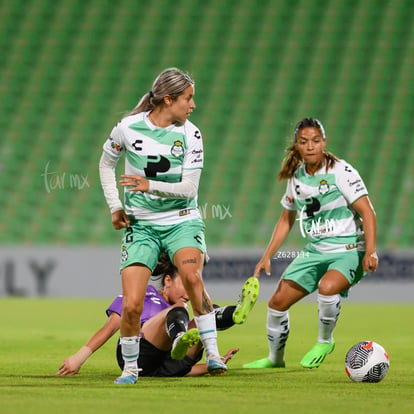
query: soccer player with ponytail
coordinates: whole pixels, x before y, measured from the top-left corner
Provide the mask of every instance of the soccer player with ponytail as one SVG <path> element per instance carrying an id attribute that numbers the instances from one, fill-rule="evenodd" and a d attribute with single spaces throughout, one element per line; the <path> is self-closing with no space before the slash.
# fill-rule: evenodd
<path id="1" fill-rule="evenodd" d="M 124 229 L 124 235 L 120 251 L 120 264 L 123 294 L 123 306 L 121 322 L 121 345 L 125 366 L 122 375 L 114 381 L 118 384 L 132 384 L 137 381 L 139 369 L 137 362 L 139 355 L 140 321 L 147 284 L 161 251 L 165 250 L 177 268 L 192 305 L 194 316 L 206 354 L 208 370 L 211 375 L 222 375 L 228 370 L 219 355 L 215 318 L 212 303 L 203 283 L 202 274 L 206 250 L 203 221 L 197 205 L 197 196 L 200 176 L 203 166 L 203 145 L 201 132 L 188 118 L 196 107 L 194 99 L 195 89 L 194 82 L 189 75 L 175 68 L 168 68 L 161 72 L 153 82 L 151 90 L 144 95 L 135 108 L 114 127 L 104 145 L 99 165 L 101 182 L 106 200 L 112 215 L 112 224 L 115 229 Z M 125 154 L 125 171 L 119 184 L 125 188 L 124 203 L 120 201 L 116 180 L 115 167 L 123 154 Z"/>
<path id="2" fill-rule="evenodd" d="M 276 289 L 268 303 L 267 328 L 269 351 L 268 357 L 244 365 L 245 368 L 285 368 L 285 347 L 289 334 L 289 308 L 294 304 L 312 292 L 318 290 L 319 328 L 318 340 L 300 362 L 305 369 L 319 367 L 329 353 L 333 351 L 335 345 L 333 333 L 340 311 L 341 297 L 346 297 L 350 287 L 359 282 L 368 271 L 375 271 L 379 263 L 376 251 L 376 216 L 363 181 L 357 171 L 350 165 L 326 150 L 326 138 L 324 129 L 319 119 L 305 118 L 298 123 L 295 129 L 294 143 L 289 147 L 279 175 L 280 180 L 287 179 L 287 189 L 281 201 L 283 209 L 264 254 L 256 266 L 254 276 L 258 278 L 263 270 L 270 277 L 271 259 L 283 244 L 296 220 L 302 234 L 309 242 L 298 254 L 282 275 Z"/>

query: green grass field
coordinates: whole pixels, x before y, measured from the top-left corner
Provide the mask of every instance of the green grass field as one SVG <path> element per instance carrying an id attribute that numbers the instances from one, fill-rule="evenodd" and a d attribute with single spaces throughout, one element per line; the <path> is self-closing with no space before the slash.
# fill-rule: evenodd
<path id="1" fill-rule="evenodd" d="M 219 347 L 222 352 L 236 345 L 241 349 L 229 364 L 227 376 L 216 377 L 151 379 L 141 377 L 135 386 L 116 386 L 112 381 L 120 374 L 115 359 L 115 337 L 87 361 L 76 377 L 58 377 L 54 375 L 63 359 L 76 351 L 106 319 L 104 311 L 111 300 L 95 300 L 17 299 L 1 298 L 3 312 L 0 346 L 0 413 L 112 413 L 117 412 L 158 413 L 286 413 L 372 413 L 414 413 L 414 371 L 413 332 L 414 304 L 369 304 L 343 303 L 341 315 L 335 332 L 336 348 L 319 369 L 305 370 L 299 366 L 300 359 L 317 338 L 317 304 L 308 303 L 298 304 L 291 309 L 291 332 L 287 345 L 285 369 L 265 370 L 242 370 L 243 363 L 268 355 L 265 327 L 266 303 L 257 303 L 246 324 L 219 333 Z M 354 383 L 348 379 L 344 371 L 344 358 L 348 349 L 355 343 L 367 339 L 373 340 L 383 345 L 390 355 L 391 364 L 389 372 L 383 381 L 376 384 Z"/>

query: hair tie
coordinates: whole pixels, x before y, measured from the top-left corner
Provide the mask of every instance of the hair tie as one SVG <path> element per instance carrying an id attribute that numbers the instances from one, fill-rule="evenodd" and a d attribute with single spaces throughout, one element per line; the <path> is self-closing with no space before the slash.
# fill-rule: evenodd
<path id="1" fill-rule="evenodd" d="M 154 94 L 152 90 L 150 90 L 149 93 L 149 97 L 150 99 L 154 97 Z"/>

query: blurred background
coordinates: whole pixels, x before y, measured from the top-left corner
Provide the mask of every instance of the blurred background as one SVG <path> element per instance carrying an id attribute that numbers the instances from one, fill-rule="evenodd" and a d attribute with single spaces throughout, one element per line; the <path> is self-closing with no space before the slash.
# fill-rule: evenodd
<path id="1" fill-rule="evenodd" d="M 232 273 L 244 280 L 265 247 L 280 212 L 280 201 L 286 185 L 276 180 L 285 149 L 291 143 L 296 122 L 307 116 L 316 117 L 324 124 L 330 150 L 357 168 L 365 181 L 377 213 L 379 249 L 384 256 L 381 278 L 394 277 L 413 280 L 414 164 L 414 1 L 395 0 L 263 0 L 259 3 L 248 0 L 117 0 L 12 0 L 0 2 L 0 128 L 3 138 L 0 155 L 0 294 L 106 294 L 120 285 L 116 274 L 108 290 L 90 289 L 62 287 L 63 279 L 81 280 L 100 272 L 98 284 L 102 284 L 103 272 L 116 272 L 121 233 L 114 231 L 99 181 L 98 164 L 103 144 L 115 124 L 150 88 L 155 76 L 166 67 L 176 66 L 188 72 L 196 80 L 196 109 L 190 119 L 200 128 L 204 138 L 205 164 L 199 192 L 199 205 L 207 226 L 206 237 L 212 258 L 211 277 Z M 286 251 L 298 249 L 305 244 L 297 228 L 286 241 Z M 56 289 L 47 288 L 47 281 L 56 280 Z M 31 274 L 37 274 L 38 285 L 31 283 Z"/>

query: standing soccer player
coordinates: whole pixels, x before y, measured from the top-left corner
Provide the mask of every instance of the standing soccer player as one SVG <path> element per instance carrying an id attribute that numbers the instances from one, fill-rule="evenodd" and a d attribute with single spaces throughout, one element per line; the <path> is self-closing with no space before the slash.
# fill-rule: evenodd
<path id="1" fill-rule="evenodd" d="M 300 364 L 305 368 L 319 367 L 326 357 L 334 348 L 333 332 L 340 312 L 340 297 L 346 297 L 349 288 L 360 281 L 368 271 L 376 271 L 378 264 L 378 258 L 376 252 L 376 217 L 365 186 L 357 171 L 347 163 L 325 150 L 326 140 L 324 128 L 317 119 L 307 118 L 300 121 L 296 126 L 294 144 L 288 148 L 288 154 L 283 163 L 278 179 L 288 179 L 286 192 L 281 201 L 283 209 L 267 248 L 263 256 L 256 266 L 254 276 L 258 278 L 263 269 L 270 276 L 270 260 L 282 245 L 296 220 L 298 220 L 301 233 L 308 238 L 309 242 L 284 272 L 278 285 L 268 304 L 267 325 L 269 352 L 268 358 L 261 359 L 244 365 L 245 368 L 278 368 L 285 367 L 284 351 L 289 332 L 289 308 L 308 294 L 318 290 L 319 328 L 318 341 L 302 359 Z"/>
<path id="2" fill-rule="evenodd" d="M 203 162 L 203 145 L 200 130 L 188 118 L 196 106 L 194 100 L 195 89 L 193 80 L 185 73 L 175 68 L 168 68 L 157 76 L 150 91 L 143 96 L 135 108 L 115 126 L 103 147 L 103 153 L 99 164 L 102 187 L 112 214 L 112 224 L 115 229 L 125 228 L 121 249 L 121 272 L 123 296 L 123 305 L 120 332 L 123 358 L 125 362 L 123 374 L 114 382 L 120 384 L 134 384 L 138 377 L 138 368 L 140 320 L 147 284 L 161 251 L 165 250 L 177 268 L 191 302 L 197 327 L 205 350 L 209 374 L 218 375 L 225 373 L 227 369 L 219 355 L 214 311 L 202 279 L 202 270 L 206 251 L 203 222 L 197 206 L 197 194 Z M 124 208 L 119 198 L 115 175 L 115 166 L 123 153 L 125 153 L 125 173 L 119 183 L 125 187 Z"/>

